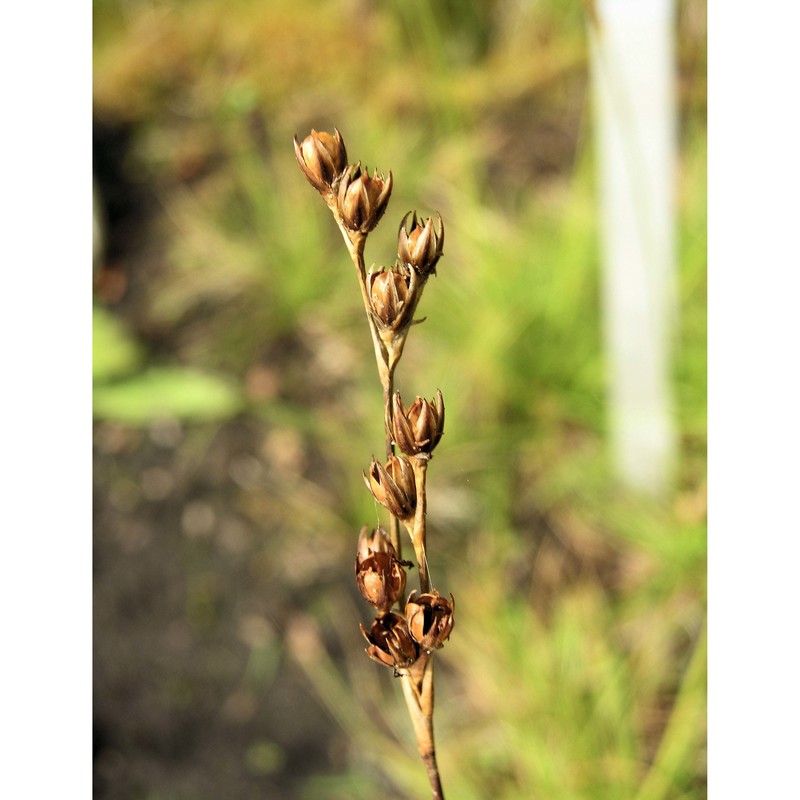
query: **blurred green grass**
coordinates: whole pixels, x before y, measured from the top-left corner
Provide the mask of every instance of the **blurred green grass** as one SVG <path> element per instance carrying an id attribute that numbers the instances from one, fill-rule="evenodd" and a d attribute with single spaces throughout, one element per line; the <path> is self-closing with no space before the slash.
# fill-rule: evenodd
<path id="1" fill-rule="evenodd" d="M 593 156 L 586 83 L 585 20 L 581 4 L 449 3 L 182 2 L 156 3 L 95 1 L 95 113 L 99 122 L 131 131 L 125 174 L 151 198 L 147 229 L 153 250 L 130 244 L 129 292 L 119 303 L 99 293 L 95 324 L 96 416 L 109 422 L 144 426 L 157 414 L 222 421 L 236 414 L 298 430 L 317 447 L 338 479 L 336 510 L 308 508 L 308 517 L 354 533 L 377 515 L 358 475 L 382 442 L 378 388 L 354 278 L 334 225 L 293 162 L 291 136 L 339 126 L 352 159 L 393 171 L 396 187 L 386 219 L 367 244 L 367 261 L 393 261 L 396 227 L 405 210 L 441 211 L 446 227 L 445 255 L 419 309 L 427 321 L 412 332 L 397 380 L 403 396 L 444 391 L 449 425 L 431 469 L 432 568 L 442 589 L 457 595 L 457 627 L 440 660 L 437 713 L 440 758 L 447 792 L 455 797 L 697 799 L 705 796 L 704 708 L 706 347 L 704 40 L 702 3 L 680 3 L 679 327 L 673 380 L 682 450 L 677 487 L 665 502 L 630 496 L 614 482 L 607 454 Z M 400 797 L 425 796 L 425 782 L 399 700 L 360 652 L 350 587 L 331 588 L 328 604 L 306 609 L 325 629 L 337 629 L 347 660 L 330 659 L 313 624 L 302 630 L 317 646 L 315 660 L 292 650 L 352 743 L 349 773 L 310 777 L 302 797 L 373 797 L 375 781 L 387 780 Z M 179 376 L 155 407 L 145 377 L 155 370 Z M 331 619 L 333 607 L 352 609 L 350 627 Z M 235 390 L 197 389 L 196 375 Z"/>

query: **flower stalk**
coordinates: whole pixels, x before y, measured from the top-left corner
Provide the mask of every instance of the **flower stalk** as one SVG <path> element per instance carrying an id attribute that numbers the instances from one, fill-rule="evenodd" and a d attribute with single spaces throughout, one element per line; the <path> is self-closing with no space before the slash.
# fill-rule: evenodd
<path id="1" fill-rule="evenodd" d="M 371 659 L 391 669 L 400 680 L 420 753 L 428 774 L 433 800 L 444 800 L 433 732 L 434 690 L 434 656 L 449 637 L 454 625 L 454 600 L 442 597 L 432 586 L 427 553 L 427 468 L 444 429 L 444 401 L 440 390 L 431 401 L 418 396 L 407 409 L 394 387 L 395 373 L 426 284 L 443 254 L 444 228 L 442 217 L 423 219 L 410 211 L 403 217 L 398 232 L 397 258 L 394 266 L 366 269 L 364 254 L 367 237 L 383 218 L 392 192 L 393 176 L 348 163 L 344 141 L 336 128 L 333 134 L 313 131 L 301 142 L 294 138 L 295 156 L 304 175 L 325 201 L 338 226 L 355 269 L 382 388 L 385 429 L 385 463 L 373 457 L 363 479 L 368 490 L 389 515 L 388 531 L 380 526 L 370 533 L 365 525 L 359 535 L 355 567 L 357 588 L 363 597 L 377 613 L 370 627 L 360 626 Z M 401 557 L 401 525 L 409 533 L 418 569 L 419 588 L 403 599 L 407 578 L 405 570 L 414 565 Z"/>

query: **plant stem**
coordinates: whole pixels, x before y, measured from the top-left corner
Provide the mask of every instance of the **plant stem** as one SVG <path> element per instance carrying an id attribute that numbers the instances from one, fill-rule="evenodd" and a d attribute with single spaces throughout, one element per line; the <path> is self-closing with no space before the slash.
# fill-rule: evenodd
<path id="1" fill-rule="evenodd" d="M 392 405 L 392 399 L 394 383 L 394 372 L 396 360 L 387 370 L 386 379 L 383 383 L 384 413 L 385 425 L 386 449 L 387 460 L 393 456 L 395 451 L 392 434 L 392 420 L 393 416 Z M 398 559 L 402 558 L 400 527 L 399 521 L 394 515 L 390 515 L 389 536 L 397 554 Z"/>
<path id="2" fill-rule="evenodd" d="M 426 490 L 426 474 L 428 462 L 427 454 L 422 454 L 411 459 L 412 467 L 414 472 L 417 503 L 413 526 L 409 528 L 419 568 L 420 590 L 423 594 L 429 592 L 430 584 L 428 565 L 426 553 L 426 515 L 427 511 Z"/>
<path id="3" fill-rule="evenodd" d="M 394 372 L 400 354 L 396 352 L 390 353 L 382 341 L 373 316 L 366 279 L 366 269 L 363 255 L 366 237 L 360 234 L 350 234 L 336 216 L 340 229 L 355 268 L 373 344 L 377 368 L 383 391 L 384 416 L 386 421 L 385 430 L 386 456 L 388 460 L 394 453 L 394 446 L 392 440 L 391 425 L 392 411 L 391 402 L 394 384 Z M 399 529 L 399 521 L 392 515 L 390 519 L 389 536 L 398 558 L 402 558 L 401 539 Z"/>
<path id="4" fill-rule="evenodd" d="M 366 281 L 366 269 L 363 254 L 366 237 L 360 234 L 353 234 L 352 239 L 344 227 L 340 226 L 352 260 L 355 267 L 375 353 L 376 362 L 382 385 L 386 387 L 389 380 L 389 355 L 380 338 L 373 316 Z"/>
<path id="5" fill-rule="evenodd" d="M 407 705 L 414 729 L 419 753 L 426 767 L 431 788 L 433 800 L 445 800 L 436 757 L 433 729 L 434 684 L 433 677 L 433 653 L 421 657 L 407 672 L 401 675 L 401 680 Z"/>

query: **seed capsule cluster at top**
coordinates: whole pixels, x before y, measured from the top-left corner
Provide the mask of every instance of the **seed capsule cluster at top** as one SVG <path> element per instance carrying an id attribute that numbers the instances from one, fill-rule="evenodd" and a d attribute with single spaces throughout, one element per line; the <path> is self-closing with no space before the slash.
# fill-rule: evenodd
<path id="1" fill-rule="evenodd" d="M 338 128 L 332 133 L 313 130 L 301 141 L 294 137 L 295 155 L 302 172 L 311 184 L 337 212 L 348 231 L 366 234 L 375 228 L 385 212 L 392 192 L 393 178 L 391 171 L 383 175 L 375 169 L 372 175 L 359 162 L 349 165 L 346 147 Z M 430 218 L 424 221 L 410 210 L 403 218 L 398 233 L 398 264 L 414 269 L 419 275 L 426 277 L 435 273 L 436 264 L 443 254 L 444 228 L 441 216 L 437 213 L 435 222 Z"/>
<path id="2" fill-rule="evenodd" d="M 334 134 L 313 131 L 301 142 L 294 136 L 294 146 L 296 158 L 303 173 L 312 186 L 321 194 L 331 208 L 335 208 L 341 221 L 350 232 L 366 235 L 377 225 L 386 210 L 391 194 L 393 181 L 391 171 L 385 176 L 374 170 L 371 176 L 368 169 L 361 166 L 361 161 L 353 165 L 348 165 L 346 148 L 338 129 L 334 129 Z"/>

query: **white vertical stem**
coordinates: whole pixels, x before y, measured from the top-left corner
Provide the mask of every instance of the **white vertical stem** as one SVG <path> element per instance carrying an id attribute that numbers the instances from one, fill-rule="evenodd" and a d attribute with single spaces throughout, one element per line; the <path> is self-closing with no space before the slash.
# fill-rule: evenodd
<path id="1" fill-rule="evenodd" d="M 677 314 L 674 230 L 675 131 L 674 72 L 674 0 L 596 0 L 597 25 L 590 30 L 592 79 L 594 91 L 601 211 L 604 321 L 609 392 L 610 425 L 613 451 L 620 478 L 628 485 L 652 494 L 661 494 L 670 484 L 676 453 L 676 439 L 671 396 L 671 347 Z"/>

